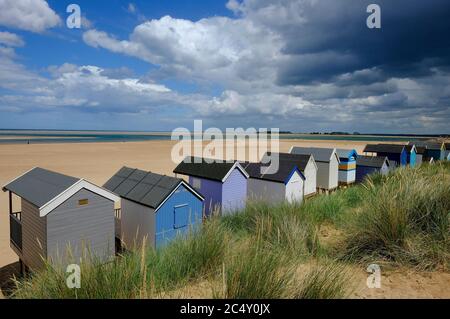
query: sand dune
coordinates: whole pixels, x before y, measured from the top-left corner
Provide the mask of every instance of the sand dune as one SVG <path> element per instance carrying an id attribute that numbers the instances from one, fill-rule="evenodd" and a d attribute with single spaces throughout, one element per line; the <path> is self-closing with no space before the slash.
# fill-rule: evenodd
<path id="1" fill-rule="evenodd" d="M 146 141 L 144 142 L 109 143 L 78 143 L 56 144 L 32 144 L 0 145 L 0 185 L 2 186 L 14 178 L 32 168 L 38 166 L 66 174 L 87 179 L 101 186 L 120 168 L 125 165 L 164 174 L 170 175 L 177 164 L 171 161 L 171 152 L 175 142 L 171 141 Z M 9 235 L 8 202 L 6 193 L 1 192 L 0 197 L 0 269 L 17 261 L 17 257 L 9 246 Z M 367 142 L 349 141 L 322 141 L 300 140 L 281 140 L 279 148 L 286 153 L 292 145 L 305 146 L 315 146 L 349 148 L 354 148 L 360 153 Z M 360 297 L 377 297 L 369 292 L 355 296 Z M 448 276 L 444 279 L 448 282 Z M 412 298 L 415 294 L 409 294 Z"/>

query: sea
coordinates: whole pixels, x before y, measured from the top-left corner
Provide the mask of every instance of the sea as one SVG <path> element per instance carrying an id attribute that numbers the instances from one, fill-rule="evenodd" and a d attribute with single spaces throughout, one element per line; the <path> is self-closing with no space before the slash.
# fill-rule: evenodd
<path id="1" fill-rule="evenodd" d="M 105 142 L 129 142 L 140 141 L 163 140 L 171 140 L 171 132 L 129 132 L 123 131 L 119 132 L 115 131 L 90 131 L 36 130 L 4 130 L 0 129 L 0 144 L 35 144 L 58 143 L 82 143 Z M 319 140 L 367 141 L 381 141 L 402 142 L 424 140 L 439 136 L 427 135 L 399 135 L 369 134 L 347 135 L 315 134 L 292 133 L 288 134 L 280 134 L 280 139 Z"/>

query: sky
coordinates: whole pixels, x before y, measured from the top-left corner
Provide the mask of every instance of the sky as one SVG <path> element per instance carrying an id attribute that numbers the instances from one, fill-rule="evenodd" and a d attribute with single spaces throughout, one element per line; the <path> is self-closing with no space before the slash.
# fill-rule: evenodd
<path id="1" fill-rule="evenodd" d="M 0 0 L 0 129 L 60 129 L 169 131 L 178 127 L 193 128 L 193 120 L 203 120 L 203 128 L 276 128 L 298 132 L 323 132 L 338 131 L 374 133 L 412 133 L 421 134 L 450 133 L 450 5 L 448 0 L 223 0 L 188 1 L 184 0 L 109 1 L 97 0 Z M 381 10 L 381 28 L 368 28 L 366 22 L 368 16 L 367 5 L 377 3 Z M 67 6 L 73 3 L 79 5 L 81 12 L 81 28 L 67 27 Z"/>

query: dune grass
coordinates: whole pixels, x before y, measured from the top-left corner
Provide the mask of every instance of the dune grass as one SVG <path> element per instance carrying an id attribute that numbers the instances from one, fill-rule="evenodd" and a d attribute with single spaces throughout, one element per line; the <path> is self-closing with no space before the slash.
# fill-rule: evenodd
<path id="1" fill-rule="evenodd" d="M 344 265 L 332 261 L 326 263 L 317 265 L 307 272 L 303 279 L 298 282 L 295 286 L 290 297 L 297 299 L 341 299 L 349 296 L 352 290 L 352 286 L 350 284 L 352 277 L 349 271 L 345 267 Z"/>
<path id="2" fill-rule="evenodd" d="M 439 266 L 448 267 L 450 244 L 449 238 L 450 224 L 450 186 L 449 163 L 438 163 L 434 165 L 423 165 L 418 169 L 402 168 L 376 182 L 369 178 L 365 183 L 362 188 L 364 200 L 358 211 L 348 223 L 347 232 L 348 236 L 345 242 L 345 256 L 354 260 L 364 260 L 378 258 L 385 260 L 427 269 Z"/>
<path id="3" fill-rule="evenodd" d="M 349 295 L 351 276 L 345 269 L 346 263 L 386 262 L 424 269 L 448 268 L 450 245 L 449 235 L 450 225 L 450 163 L 437 163 L 416 168 L 401 168 L 387 176 L 375 175 L 370 177 L 362 184 L 337 191 L 329 196 L 321 195 L 308 199 L 302 205 L 286 204 L 249 203 L 244 210 L 234 215 L 211 219 L 197 232 L 185 239 L 179 238 L 160 250 L 144 249 L 126 253 L 106 265 L 93 261 L 82 264 L 82 285 L 80 289 L 68 289 L 65 282 L 67 275 L 61 270 L 50 266 L 28 278 L 20 279 L 12 297 L 19 298 L 152 298 L 205 279 L 220 284 L 213 296 L 229 298 L 343 298 Z M 338 230 L 341 235 L 330 242 L 322 239 L 321 232 L 324 228 Z M 315 264 L 299 274 L 299 266 Z"/>

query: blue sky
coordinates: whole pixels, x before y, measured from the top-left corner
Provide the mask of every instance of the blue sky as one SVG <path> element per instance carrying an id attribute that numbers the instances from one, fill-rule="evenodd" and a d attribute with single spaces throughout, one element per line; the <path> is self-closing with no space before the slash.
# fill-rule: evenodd
<path id="1" fill-rule="evenodd" d="M 445 0 L 380 1 L 382 29 L 368 29 L 366 25 L 368 1 L 297 0 L 155 1 L 128 1 L 0 0 L 0 128 L 140 130 L 171 130 L 177 127 L 192 127 L 194 119 L 203 119 L 204 126 L 229 127 L 276 127 L 297 132 L 322 131 L 347 131 L 399 133 L 450 133 L 450 41 L 447 33 L 450 28 L 450 7 Z M 69 29 L 66 25 L 66 7 L 71 3 L 79 4 L 83 18 L 81 29 Z"/>

